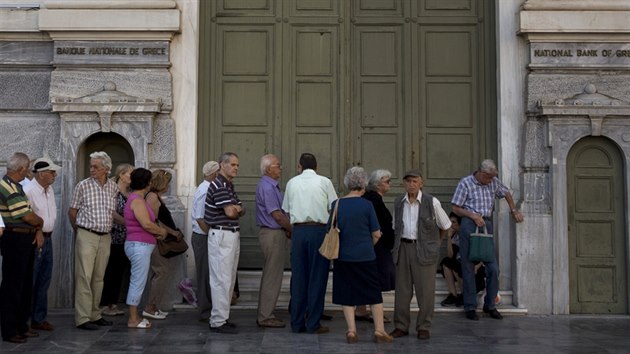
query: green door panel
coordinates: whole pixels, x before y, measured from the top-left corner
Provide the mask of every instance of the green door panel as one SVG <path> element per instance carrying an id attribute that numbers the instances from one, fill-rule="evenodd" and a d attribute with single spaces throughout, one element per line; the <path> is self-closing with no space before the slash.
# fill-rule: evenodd
<path id="1" fill-rule="evenodd" d="M 581 140 L 571 149 L 567 162 L 569 241 L 570 313 L 581 313 L 626 314 L 628 310 L 627 297 L 627 280 L 626 235 L 624 221 L 625 212 L 623 198 L 625 194 L 622 173 L 623 162 L 618 148 L 607 139 L 590 137 Z"/>

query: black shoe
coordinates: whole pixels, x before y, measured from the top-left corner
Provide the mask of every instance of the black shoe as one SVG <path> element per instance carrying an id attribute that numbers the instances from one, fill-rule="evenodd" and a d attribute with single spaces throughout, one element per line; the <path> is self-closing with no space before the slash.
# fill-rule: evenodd
<path id="1" fill-rule="evenodd" d="M 106 320 L 103 318 L 101 318 L 98 320 L 90 322 L 92 323 L 99 326 L 112 326 L 114 322 Z"/>
<path id="2" fill-rule="evenodd" d="M 228 321 L 227 320 L 225 324 L 231 328 L 235 328 L 237 327 L 236 324 L 232 323 Z"/>
<path id="3" fill-rule="evenodd" d="M 223 334 L 236 334 L 239 332 L 233 327 L 232 327 L 227 323 L 226 323 L 219 327 L 215 327 L 209 326 L 210 331 Z"/>
<path id="4" fill-rule="evenodd" d="M 442 306 L 451 306 L 456 304 L 457 302 L 457 297 L 452 294 L 449 293 L 448 295 L 441 303 Z"/>
<path id="5" fill-rule="evenodd" d="M 456 307 L 460 307 L 464 305 L 463 298 L 463 294 L 458 294 L 456 298 L 456 301 L 455 305 Z"/>
<path id="6" fill-rule="evenodd" d="M 477 315 L 475 310 L 468 310 L 470 311 L 465 311 L 465 315 L 467 319 L 475 321 L 478 321 L 479 319 L 478 315 Z"/>
<path id="7" fill-rule="evenodd" d="M 26 343 L 27 339 L 25 337 L 18 335 L 13 336 L 8 338 L 3 338 L 4 341 L 14 343 Z"/>
<path id="8" fill-rule="evenodd" d="M 489 314 L 489 316 L 495 319 L 501 320 L 503 317 L 498 311 L 495 307 L 495 309 L 488 310 L 488 309 L 484 307 L 483 312 Z"/>
<path id="9" fill-rule="evenodd" d="M 91 322 L 86 322 L 82 324 L 75 327 L 85 330 L 98 330 L 100 327 L 98 325 Z"/>
<path id="10" fill-rule="evenodd" d="M 321 320 L 330 321 L 333 319 L 333 316 L 331 315 L 322 314 L 320 317 Z"/>

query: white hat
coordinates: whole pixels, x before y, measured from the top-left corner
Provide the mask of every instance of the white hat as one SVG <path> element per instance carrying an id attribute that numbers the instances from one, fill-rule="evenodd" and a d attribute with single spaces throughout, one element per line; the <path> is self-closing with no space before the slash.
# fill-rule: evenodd
<path id="1" fill-rule="evenodd" d="M 43 157 L 36 160 L 35 161 L 33 165 L 33 169 L 32 172 L 37 173 L 37 172 L 48 171 L 53 171 L 58 172 L 61 168 L 61 167 L 55 164 L 47 157 Z"/>
<path id="2" fill-rule="evenodd" d="M 218 163 L 214 161 L 209 161 L 203 166 L 202 171 L 204 175 L 205 176 L 209 176 L 214 173 L 218 171 L 220 167 Z"/>

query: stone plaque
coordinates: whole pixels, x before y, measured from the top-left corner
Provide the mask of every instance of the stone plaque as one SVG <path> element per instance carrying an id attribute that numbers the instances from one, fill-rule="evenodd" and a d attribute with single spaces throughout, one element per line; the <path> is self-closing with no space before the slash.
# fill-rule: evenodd
<path id="1" fill-rule="evenodd" d="M 54 45 L 53 62 L 56 65 L 73 65 L 120 66 L 169 66 L 169 43 L 166 41 L 56 41 Z"/>
<path id="2" fill-rule="evenodd" d="M 630 43 L 602 43 L 581 42 L 577 43 L 531 43 L 530 52 L 530 68 L 562 67 L 583 68 L 606 68 L 610 69 L 625 68 L 630 68 Z"/>

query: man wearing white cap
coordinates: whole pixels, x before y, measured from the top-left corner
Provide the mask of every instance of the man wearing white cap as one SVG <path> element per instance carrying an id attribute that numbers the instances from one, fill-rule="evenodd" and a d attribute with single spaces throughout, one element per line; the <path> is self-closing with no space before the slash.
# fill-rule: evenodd
<path id="1" fill-rule="evenodd" d="M 31 203 L 32 208 L 35 213 L 43 219 L 43 228 L 44 242 L 42 247 L 35 250 L 33 273 L 33 284 L 31 322 L 31 329 L 52 331 L 55 328 L 47 321 L 48 299 L 47 295 L 49 286 L 51 281 L 53 264 L 53 253 L 51 237 L 55 225 L 57 210 L 55 200 L 55 194 L 52 185 L 61 166 L 56 165 L 46 156 L 35 161 L 33 165 L 32 172 L 34 178 L 24 187 L 24 191 Z"/>
<path id="2" fill-rule="evenodd" d="M 208 249 L 208 233 L 209 229 L 207 225 L 204 221 L 205 203 L 210 182 L 216 178 L 220 167 L 218 163 L 214 161 L 208 161 L 202 168 L 204 179 L 197 189 L 193 199 L 191 215 L 192 227 L 192 232 L 191 241 L 194 253 L 196 270 L 198 310 L 199 320 L 208 321 L 211 314 L 212 305 L 209 278 Z"/>

